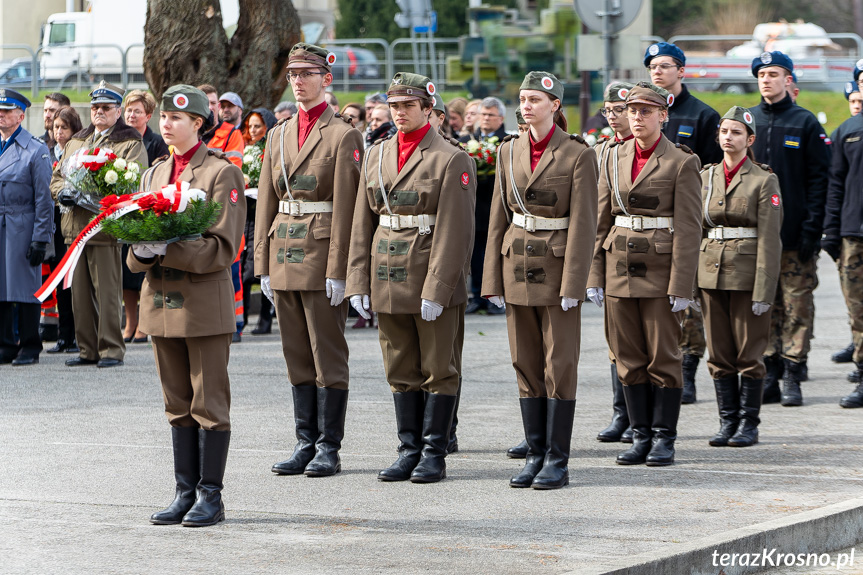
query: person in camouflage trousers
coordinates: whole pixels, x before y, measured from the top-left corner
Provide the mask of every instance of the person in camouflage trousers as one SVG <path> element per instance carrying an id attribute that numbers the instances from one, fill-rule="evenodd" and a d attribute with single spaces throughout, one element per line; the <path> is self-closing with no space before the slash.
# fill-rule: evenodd
<path id="1" fill-rule="evenodd" d="M 683 355 L 682 367 L 684 382 L 684 389 L 681 404 L 687 404 L 695 403 L 696 397 L 695 376 L 700 359 L 704 356 L 706 345 L 702 312 L 689 308 L 685 311 L 681 336 L 679 340 L 679 347 Z"/>

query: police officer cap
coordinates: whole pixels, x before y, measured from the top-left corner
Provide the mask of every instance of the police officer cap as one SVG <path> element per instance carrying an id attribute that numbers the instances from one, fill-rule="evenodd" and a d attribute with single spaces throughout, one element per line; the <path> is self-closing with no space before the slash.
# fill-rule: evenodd
<path id="1" fill-rule="evenodd" d="M 662 88 L 647 82 L 638 82 L 629 92 L 625 101 L 627 105 L 632 104 L 645 104 L 664 107 L 670 106 L 674 100 L 673 95 L 666 90 Z"/>
<path id="2" fill-rule="evenodd" d="M 563 101 L 564 91 L 563 85 L 556 76 L 548 72 L 540 71 L 531 71 L 525 77 L 519 89 L 522 90 L 535 90 L 542 91 L 550 95 L 559 100 Z"/>
<path id="3" fill-rule="evenodd" d="M 603 100 L 610 103 L 617 102 L 625 102 L 629 91 L 633 88 L 633 84 L 625 82 L 615 82 L 608 85 L 605 91 Z"/>
<path id="4" fill-rule="evenodd" d="M 121 105 L 125 91 L 126 90 L 108 83 L 103 80 L 100 84 L 91 91 L 89 95 L 91 98 L 91 104 L 112 104 Z"/>
<path id="5" fill-rule="evenodd" d="M 863 73 L 863 59 L 861 59 L 856 62 L 853 73 L 854 82 L 856 83 L 861 73 Z"/>
<path id="6" fill-rule="evenodd" d="M 526 125 L 526 123 L 521 112 L 520 107 L 516 107 L 515 111 L 515 115 L 517 122 L 518 125 Z"/>
<path id="7" fill-rule="evenodd" d="M 162 96 L 161 111 L 178 111 L 200 116 L 206 119 L 211 113 L 207 96 L 204 92 L 192 86 L 183 84 L 170 86 Z"/>
<path id="8" fill-rule="evenodd" d="M 319 46 L 302 42 L 294 45 L 289 54 L 288 69 L 293 64 L 303 63 L 310 64 L 324 68 L 327 72 L 331 72 L 331 67 L 336 61 L 336 55 Z"/>
<path id="9" fill-rule="evenodd" d="M 792 74 L 794 70 L 792 59 L 780 51 L 774 51 L 772 52 L 763 52 L 760 56 L 753 59 L 751 68 L 753 76 L 757 76 L 759 70 L 763 67 L 775 66 L 782 67 Z"/>
<path id="10" fill-rule="evenodd" d="M 9 89 L 0 89 L 0 109 L 10 110 L 16 108 L 16 107 L 25 110 L 32 105 L 31 103 L 27 98 L 17 91 Z"/>
<path id="11" fill-rule="evenodd" d="M 387 102 L 399 102 L 421 99 L 427 99 L 431 100 L 436 94 L 436 88 L 429 78 L 425 76 L 417 74 L 405 72 L 399 72 L 394 76 L 387 92 Z"/>
<path id="12" fill-rule="evenodd" d="M 852 93 L 859 92 L 858 85 L 854 82 L 850 82 L 850 81 L 845 84 L 844 91 L 845 96 L 848 101 Z"/>
<path id="13" fill-rule="evenodd" d="M 659 56 L 669 56 L 676 60 L 680 66 L 685 66 L 686 62 L 686 59 L 683 51 L 675 45 L 667 42 L 659 42 L 648 47 L 645 53 L 644 60 L 644 66 L 647 67 L 653 58 Z"/>
<path id="14" fill-rule="evenodd" d="M 756 133 L 756 128 L 754 118 L 749 109 L 738 106 L 733 106 L 722 117 L 720 124 L 724 120 L 728 119 L 740 122 L 746 125 L 751 131 L 753 135 Z"/>

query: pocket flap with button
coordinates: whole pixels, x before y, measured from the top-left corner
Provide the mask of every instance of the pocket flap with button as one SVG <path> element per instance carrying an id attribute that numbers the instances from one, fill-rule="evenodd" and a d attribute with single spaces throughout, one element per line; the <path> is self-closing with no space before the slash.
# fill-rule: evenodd
<path id="1" fill-rule="evenodd" d="M 757 254 L 757 241 L 745 241 L 738 244 L 737 249 L 738 254 L 753 255 Z"/>
<path id="2" fill-rule="evenodd" d="M 614 251 L 612 250 L 614 239 L 611 235 L 610 235 L 606 237 L 606 238 L 602 245 L 602 249 L 606 251 Z"/>
<path id="3" fill-rule="evenodd" d="M 502 244 L 500 253 L 505 256 L 509 255 L 509 254 L 511 247 L 511 242 L 507 242 L 505 240 Z"/>
<path id="4" fill-rule="evenodd" d="M 672 249 L 673 245 L 671 242 L 656 242 L 654 246 L 656 253 L 661 254 L 672 253 Z"/>
<path id="5" fill-rule="evenodd" d="M 565 257 L 566 244 L 560 244 L 556 245 L 550 246 L 553 254 L 556 257 Z"/>

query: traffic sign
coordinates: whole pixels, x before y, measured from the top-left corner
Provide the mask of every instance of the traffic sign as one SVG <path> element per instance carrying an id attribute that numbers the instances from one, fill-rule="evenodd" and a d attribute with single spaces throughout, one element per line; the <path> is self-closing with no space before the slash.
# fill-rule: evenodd
<path id="1" fill-rule="evenodd" d="M 642 0 L 574 0 L 576 12 L 584 24 L 593 31 L 603 33 L 616 33 L 630 25 L 636 18 L 642 6 Z M 607 30 L 604 22 L 605 18 L 609 20 Z"/>

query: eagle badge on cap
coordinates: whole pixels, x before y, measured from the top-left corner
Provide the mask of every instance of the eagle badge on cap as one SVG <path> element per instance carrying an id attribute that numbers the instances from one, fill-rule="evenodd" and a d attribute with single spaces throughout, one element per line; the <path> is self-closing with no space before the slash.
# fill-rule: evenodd
<path id="1" fill-rule="evenodd" d="M 5 89 L 0 89 L 0 99 L 5 100 L 6 98 L 6 94 Z"/>
<path id="2" fill-rule="evenodd" d="M 107 83 L 103 80 L 101 80 L 99 85 L 98 88 L 102 89 L 106 87 L 105 84 Z"/>
<path id="3" fill-rule="evenodd" d="M 846 83 L 845 90 L 847 92 L 852 92 L 855 88 L 855 83 L 850 81 Z"/>
<path id="4" fill-rule="evenodd" d="M 429 95 L 434 95 L 436 91 L 436 89 L 433 83 L 432 82 L 428 82 L 426 86 L 426 90 Z"/>
<path id="5" fill-rule="evenodd" d="M 766 65 L 771 63 L 772 61 L 772 56 L 769 52 L 765 52 L 761 54 L 760 59 L 762 63 Z"/>
<path id="6" fill-rule="evenodd" d="M 656 56 L 659 52 L 659 45 L 655 44 L 649 47 L 648 53 L 652 56 Z"/>
<path id="7" fill-rule="evenodd" d="M 625 100 L 629 92 L 629 89 L 625 88 L 621 88 L 618 92 L 618 96 L 621 100 Z"/>
<path id="8" fill-rule="evenodd" d="M 750 112 L 744 112 L 743 117 L 745 121 L 745 122 L 750 124 L 753 123 L 753 118 Z"/>
<path id="9" fill-rule="evenodd" d="M 183 94 L 176 94 L 173 98 L 173 103 L 176 107 L 180 109 L 184 109 L 188 106 L 189 102 L 188 98 Z"/>
<path id="10" fill-rule="evenodd" d="M 672 106 L 675 100 L 674 95 L 669 93 L 669 94 L 667 98 L 667 104 L 668 106 Z"/>
<path id="11" fill-rule="evenodd" d="M 863 70 L 863 59 L 861 59 L 857 61 L 855 65 L 857 69 L 859 69 Z"/>
<path id="12" fill-rule="evenodd" d="M 336 62 L 337 58 L 335 54 L 331 52 L 329 52 L 327 56 L 326 60 L 329 65 L 333 65 Z"/>
<path id="13" fill-rule="evenodd" d="M 393 84 L 399 85 L 403 82 L 402 81 L 401 77 L 394 77 L 392 81 Z"/>
<path id="14" fill-rule="evenodd" d="M 553 88 L 553 80 L 549 77 L 547 76 L 542 78 L 541 83 L 542 87 L 546 89 L 547 90 L 549 90 Z"/>

